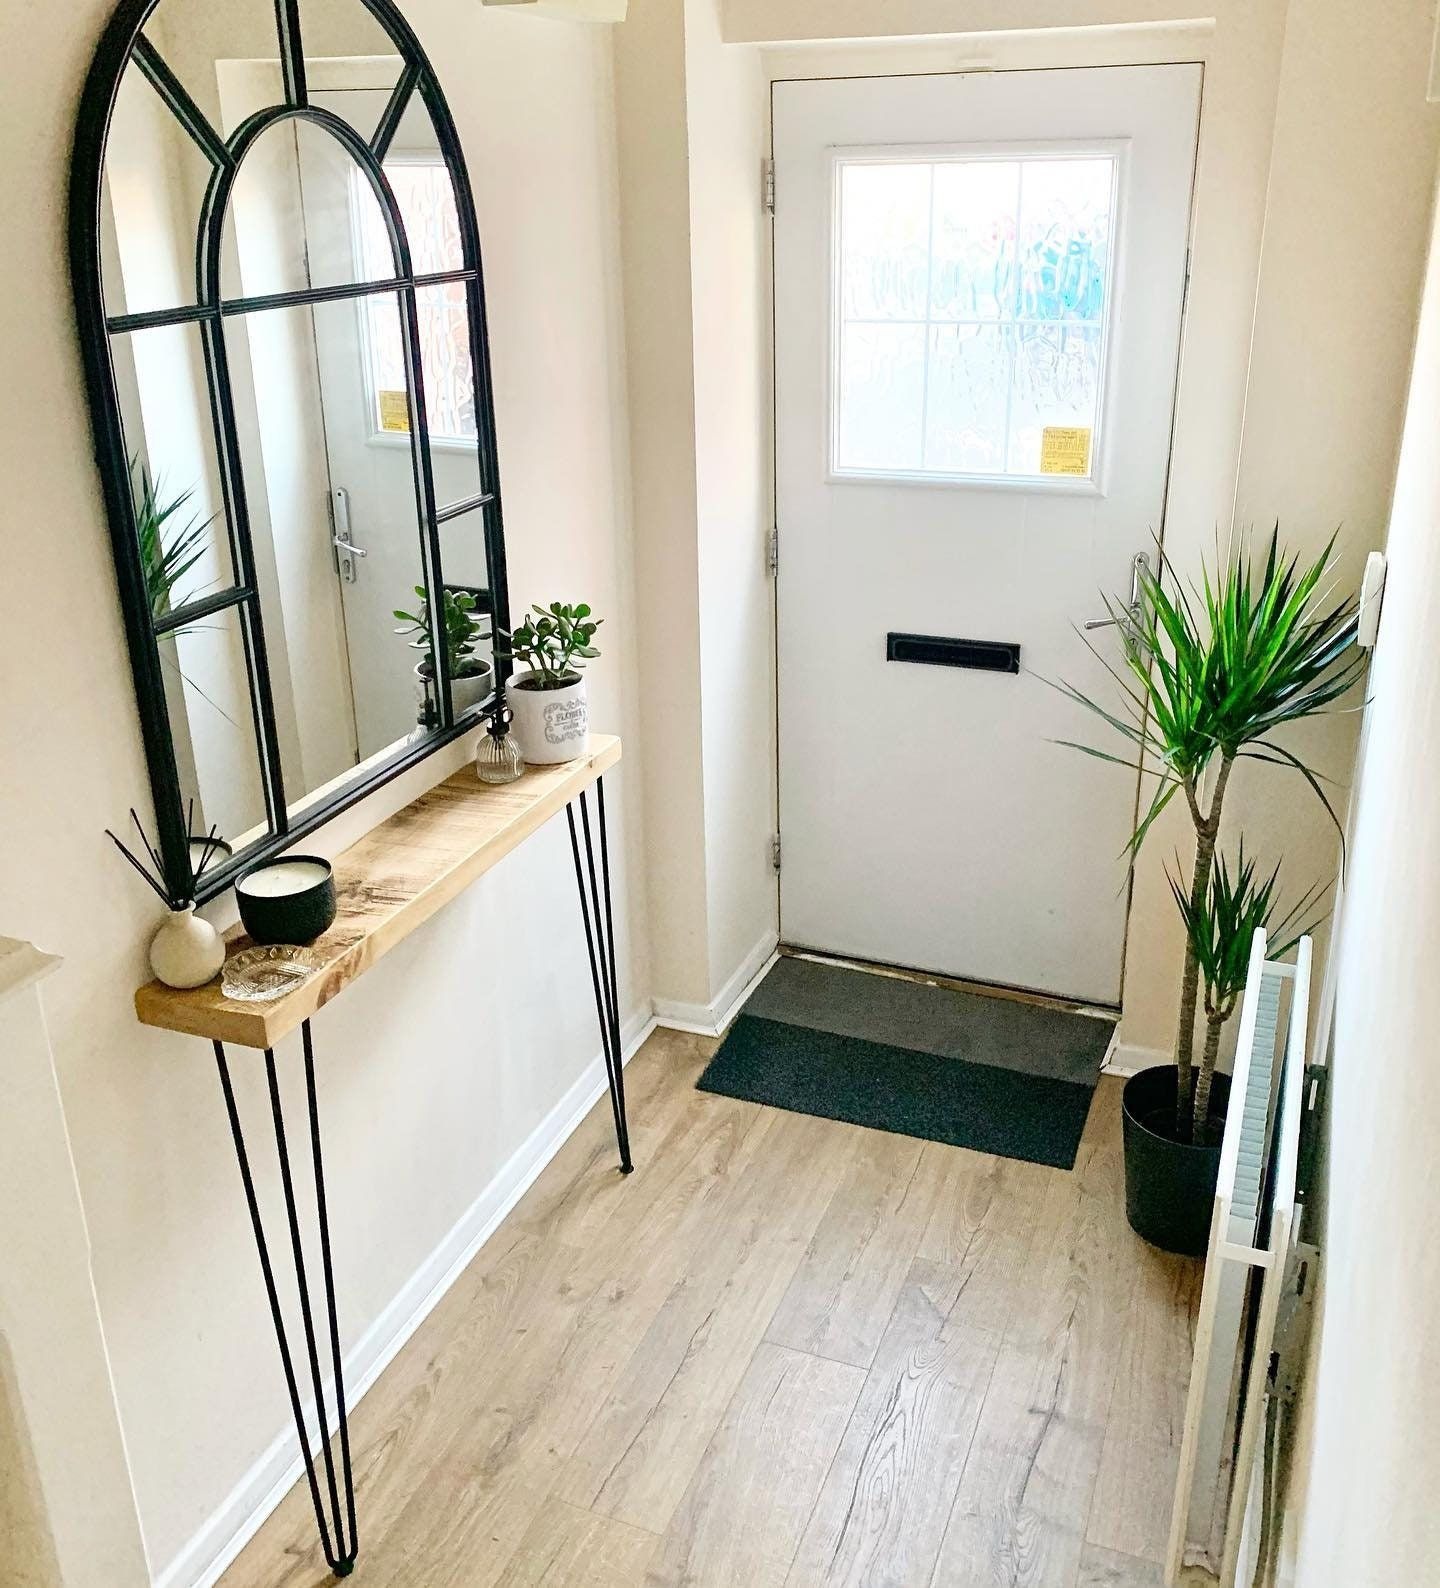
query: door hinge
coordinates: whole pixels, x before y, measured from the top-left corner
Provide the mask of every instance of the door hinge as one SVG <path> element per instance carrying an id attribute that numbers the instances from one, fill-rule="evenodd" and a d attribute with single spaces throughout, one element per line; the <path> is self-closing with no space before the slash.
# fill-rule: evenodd
<path id="1" fill-rule="evenodd" d="M 775 162 L 771 159 L 766 159 L 763 165 L 763 207 L 766 214 L 773 217 L 775 213 L 775 205 L 776 193 Z"/>
<path id="2" fill-rule="evenodd" d="M 781 870 L 782 860 L 782 845 L 780 833 L 776 833 L 771 839 L 771 862 L 773 871 L 778 874 Z"/>
<path id="3" fill-rule="evenodd" d="M 778 573 L 778 541 L 779 535 L 778 528 L 772 528 L 767 537 L 767 546 L 766 555 L 768 572 L 773 579 Z"/>

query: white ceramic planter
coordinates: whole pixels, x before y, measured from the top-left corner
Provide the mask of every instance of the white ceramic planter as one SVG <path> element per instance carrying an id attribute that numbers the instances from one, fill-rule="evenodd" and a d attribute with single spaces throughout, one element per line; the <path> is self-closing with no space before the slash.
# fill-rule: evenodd
<path id="1" fill-rule="evenodd" d="M 196 914 L 192 905 L 172 913 L 153 938 L 149 952 L 151 967 L 159 980 L 171 988 L 186 989 L 201 986 L 218 974 L 225 960 L 225 946 L 223 938 L 209 922 Z"/>
<path id="2" fill-rule="evenodd" d="M 506 700 L 512 713 L 511 730 L 528 765 L 558 764 L 585 755 L 588 751 L 589 728 L 587 695 L 583 676 L 557 689 L 541 690 L 525 686 L 537 675 L 528 670 L 514 674 L 507 689 Z"/>
<path id="3" fill-rule="evenodd" d="M 488 698 L 493 688 L 493 670 L 489 663 L 482 663 L 483 671 L 477 674 L 451 679 L 451 694 L 455 719 L 459 718 Z M 433 681 L 422 670 L 423 664 L 417 664 L 415 671 L 417 702 L 423 705 L 428 700 L 433 699 Z"/>

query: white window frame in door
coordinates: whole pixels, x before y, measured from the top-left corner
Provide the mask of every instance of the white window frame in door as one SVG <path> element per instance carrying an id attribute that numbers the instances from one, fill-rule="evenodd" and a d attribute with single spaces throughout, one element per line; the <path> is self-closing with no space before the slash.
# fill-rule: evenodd
<path id="1" fill-rule="evenodd" d="M 943 489 L 1020 491 L 1075 496 L 1104 496 L 1109 447 L 1111 394 L 1108 374 L 1112 349 L 1125 292 L 1122 243 L 1129 210 L 1129 138 L 1104 139 L 1002 141 L 970 143 L 834 146 L 830 151 L 831 212 L 829 338 L 824 379 L 828 417 L 826 483 L 851 486 L 875 483 Z M 1029 158 L 1060 160 L 1104 159 L 1112 163 L 1111 203 L 1097 383 L 1098 398 L 1088 477 L 1035 474 L 947 473 L 942 471 L 841 467 L 838 461 L 840 417 L 840 363 L 842 352 L 842 292 L 843 170 L 852 165 L 938 164 L 948 160 L 1023 160 Z"/>

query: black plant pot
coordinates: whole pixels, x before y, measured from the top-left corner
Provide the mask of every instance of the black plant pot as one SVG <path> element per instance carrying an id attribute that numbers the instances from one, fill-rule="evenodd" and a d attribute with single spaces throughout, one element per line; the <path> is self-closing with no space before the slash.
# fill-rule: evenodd
<path id="1" fill-rule="evenodd" d="M 1172 1064 L 1145 1070 L 1126 1081 L 1122 1098 L 1127 1217 L 1132 1228 L 1148 1242 L 1168 1252 L 1190 1256 L 1204 1256 L 1208 1246 L 1224 1121 L 1229 1100 L 1230 1076 L 1216 1072 L 1212 1084 L 1209 1131 L 1205 1142 L 1185 1143 L 1176 1140 L 1177 1070 Z"/>

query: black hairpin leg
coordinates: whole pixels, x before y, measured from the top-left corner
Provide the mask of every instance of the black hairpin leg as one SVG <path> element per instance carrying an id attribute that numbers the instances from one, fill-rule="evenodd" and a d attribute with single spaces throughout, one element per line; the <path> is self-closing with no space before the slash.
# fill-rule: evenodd
<path id="1" fill-rule="evenodd" d="M 597 877 L 587 797 L 583 791 L 578 797 L 584 845 L 583 864 L 573 802 L 566 809 L 607 1074 L 622 1171 L 627 1174 L 633 1171 L 625 1106 L 607 830 L 603 778 L 596 782 L 600 852 L 600 884 Z"/>
<path id="2" fill-rule="evenodd" d="M 325 1559 L 337 1578 L 352 1572 L 358 1551 L 355 1503 L 320 1140 L 311 1031 L 308 1019 L 302 1026 L 309 1127 L 329 1341 L 339 1433 L 340 1469 L 338 1478 L 330 1440 L 327 1407 L 278 1080 L 273 1050 L 265 1050 L 268 1087 L 317 1421 L 319 1452 L 323 1459 L 328 1506 L 324 1503 L 301 1401 L 299 1387 L 223 1044 L 216 1040 L 213 1045 L 300 1446 Z"/>

